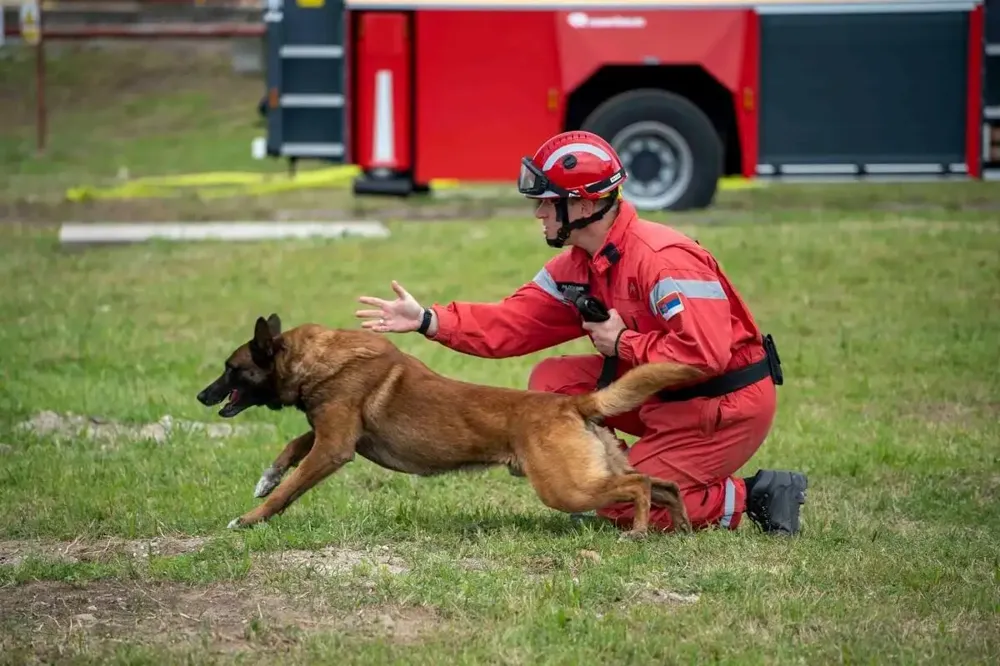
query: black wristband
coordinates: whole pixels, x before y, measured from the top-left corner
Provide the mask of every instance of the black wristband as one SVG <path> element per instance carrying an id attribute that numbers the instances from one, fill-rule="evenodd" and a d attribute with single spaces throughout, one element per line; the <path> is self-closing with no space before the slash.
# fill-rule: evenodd
<path id="1" fill-rule="evenodd" d="M 616 338 L 614 346 L 614 354 L 617 358 L 618 354 L 618 346 L 621 338 L 624 333 L 629 330 L 627 327 L 623 327 L 619 332 Z"/>
<path id="2" fill-rule="evenodd" d="M 431 323 L 432 319 L 432 312 L 430 308 L 425 308 L 423 314 L 422 320 L 418 331 L 421 334 L 426 335 Z"/>

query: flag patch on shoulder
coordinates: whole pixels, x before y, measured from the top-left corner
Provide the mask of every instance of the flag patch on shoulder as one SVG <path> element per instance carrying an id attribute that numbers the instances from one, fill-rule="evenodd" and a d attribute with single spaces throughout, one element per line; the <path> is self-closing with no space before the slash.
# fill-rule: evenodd
<path id="1" fill-rule="evenodd" d="M 684 310 L 684 306 L 679 292 L 674 291 L 667 294 L 656 303 L 656 311 L 667 320 L 678 314 Z"/>

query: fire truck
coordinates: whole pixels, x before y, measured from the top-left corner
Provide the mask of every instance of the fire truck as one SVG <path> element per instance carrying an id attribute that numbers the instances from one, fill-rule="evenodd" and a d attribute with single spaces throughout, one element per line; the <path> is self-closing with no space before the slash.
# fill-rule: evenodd
<path id="1" fill-rule="evenodd" d="M 680 210 L 711 206 L 722 176 L 781 180 L 844 181 L 1000 178 L 1000 0 L 268 0 L 264 15 L 267 48 L 267 155 L 294 160 L 306 158 L 357 165 L 354 193 L 406 195 L 426 191 L 434 179 L 485 182 L 515 181 L 521 160 L 553 133 L 584 128 L 605 137 L 619 152 L 630 176 L 622 193 L 641 210 Z"/>

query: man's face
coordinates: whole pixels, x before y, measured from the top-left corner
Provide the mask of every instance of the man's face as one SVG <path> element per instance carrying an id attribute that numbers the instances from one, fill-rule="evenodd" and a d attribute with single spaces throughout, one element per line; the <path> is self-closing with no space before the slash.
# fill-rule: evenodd
<path id="1" fill-rule="evenodd" d="M 542 222 L 544 236 L 549 239 L 555 239 L 561 224 L 557 217 L 556 199 L 542 199 L 537 201 L 535 217 Z M 593 205 L 590 201 L 579 199 L 569 199 L 568 204 L 569 219 L 573 220 L 590 215 L 593 211 Z M 573 230 L 570 235 L 567 244 L 573 244 L 574 237 L 578 234 L 580 230 Z"/>

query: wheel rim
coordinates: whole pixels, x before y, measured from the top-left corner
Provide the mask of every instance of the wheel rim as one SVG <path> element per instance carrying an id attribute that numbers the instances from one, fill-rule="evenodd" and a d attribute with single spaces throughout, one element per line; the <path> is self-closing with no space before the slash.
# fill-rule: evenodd
<path id="1" fill-rule="evenodd" d="M 689 144 L 677 130 L 660 122 L 652 121 L 642 121 L 628 126 L 613 137 L 611 143 L 619 155 L 629 177 L 622 188 L 624 197 L 638 208 L 656 210 L 665 208 L 677 201 L 688 187 L 693 177 L 693 156 Z"/>

